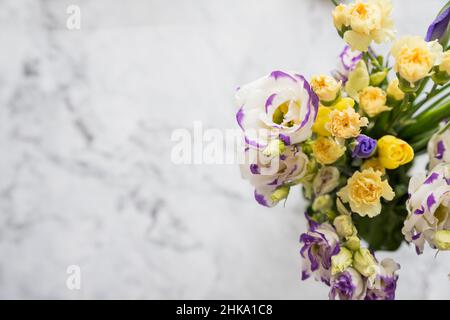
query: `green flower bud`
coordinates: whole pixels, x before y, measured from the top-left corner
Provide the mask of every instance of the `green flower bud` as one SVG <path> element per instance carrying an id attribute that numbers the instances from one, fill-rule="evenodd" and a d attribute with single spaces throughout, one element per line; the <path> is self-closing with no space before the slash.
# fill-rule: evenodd
<path id="1" fill-rule="evenodd" d="M 282 200 L 287 198 L 290 190 L 290 187 L 288 186 L 282 186 L 278 188 L 272 193 L 271 198 L 274 202 L 278 202 Z"/>
<path id="2" fill-rule="evenodd" d="M 327 194 L 328 195 L 322 195 L 316 198 L 313 203 L 312 205 L 312 209 L 315 211 L 323 211 L 331 209 L 333 204 L 333 201 L 331 196 Z"/>
<path id="3" fill-rule="evenodd" d="M 385 70 L 374 73 L 371 75 L 370 76 L 370 84 L 373 86 L 377 86 L 381 84 L 386 78 L 388 71 L 387 69 L 383 69 Z"/>
<path id="4" fill-rule="evenodd" d="M 450 230 L 439 230 L 438 232 L 437 230 L 434 236 L 433 241 L 436 246 L 439 250 L 450 250 Z"/>
<path id="5" fill-rule="evenodd" d="M 333 256 L 332 255 L 331 262 L 332 262 L 331 271 L 332 275 L 334 275 L 344 271 L 350 266 L 351 266 L 353 258 L 352 257 L 352 252 L 346 248 L 345 247 L 341 247 L 339 253 Z"/>
<path id="6" fill-rule="evenodd" d="M 351 97 L 355 100 L 359 99 L 358 93 L 363 89 L 369 86 L 370 79 L 366 64 L 362 59 L 357 64 L 355 69 L 351 72 L 345 86 L 345 90 L 348 94 Z"/>
<path id="7" fill-rule="evenodd" d="M 277 156 L 281 154 L 285 151 L 285 146 L 284 142 L 278 139 L 274 139 L 276 140 L 271 140 L 263 151 L 263 154 L 268 157 Z"/>
<path id="8" fill-rule="evenodd" d="M 411 93 L 416 92 L 419 88 L 421 83 L 424 79 L 419 80 L 413 84 L 412 84 L 408 81 L 402 78 L 401 78 L 399 74 L 397 74 L 397 76 L 399 80 L 399 89 L 405 93 Z"/>
<path id="9" fill-rule="evenodd" d="M 432 76 L 432 80 L 438 85 L 443 85 L 447 83 L 450 79 L 450 77 L 447 73 L 446 71 L 440 71 L 438 66 L 434 68 L 435 71 L 433 75 Z"/>
<path id="10" fill-rule="evenodd" d="M 348 237 L 346 242 L 345 244 L 347 248 L 353 251 L 355 251 L 359 249 L 360 247 L 360 239 L 356 236 L 351 236 L 349 237 Z"/>
<path id="11" fill-rule="evenodd" d="M 337 234 L 342 237 L 349 237 L 353 234 L 354 228 L 352 221 L 351 216 L 347 215 L 340 215 L 334 219 L 333 224 L 335 226 Z"/>
<path id="12" fill-rule="evenodd" d="M 377 264 L 374 257 L 373 256 L 367 248 L 360 248 L 359 250 L 354 253 L 353 260 L 353 267 L 363 275 L 366 277 L 369 277 L 375 273 Z"/>

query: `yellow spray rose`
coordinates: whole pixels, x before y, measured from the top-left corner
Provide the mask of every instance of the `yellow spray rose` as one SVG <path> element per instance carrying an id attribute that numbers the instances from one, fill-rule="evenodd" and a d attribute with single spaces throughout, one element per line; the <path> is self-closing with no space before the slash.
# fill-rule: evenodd
<path id="1" fill-rule="evenodd" d="M 361 127 L 368 125 L 368 119 L 365 117 L 361 117 L 352 107 L 348 107 L 342 110 L 337 109 L 333 110 L 330 114 L 330 122 L 325 126 L 332 134 L 334 136 L 338 138 L 348 139 L 359 135 L 361 131 Z"/>
<path id="2" fill-rule="evenodd" d="M 345 147 L 337 143 L 333 138 L 325 137 L 320 136 L 313 142 L 312 147 L 313 154 L 317 161 L 322 164 L 325 165 L 334 163 L 337 160 L 343 155 L 345 151 Z"/>
<path id="3" fill-rule="evenodd" d="M 382 166 L 388 169 L 395 169 L 402 165 L 410 162 L 414 157 L 414 152 L 411 146 L 406 142 L 391 135 L 386 135 L 381 138 L 377 141 L 378 153 L 378 157 L 380 162 Z"/>
<path id="4" fill-rule="evenodd" d="M 378 158 L 372 157 L 374 158 L 372 158 L 365 160 L 361 166 L 361 170 L 363 170 L 371 168 L 376 171 L 380 171 L 384 176 L 385 172 L 385 169 L 381 164 Z"/>
<path id="5" fill-rule="evenodd" d="M 398 78 L 396 78 L 389 82 L 387 89 L 387 95 L 395 100 L 399 101 L 404 99 L 405 94 L 404 93 L 399 87 L 399 82 Z"/>
<path id="6" fill-rule="evenodd" d="M 370 117 L 373 117 L 377 115 L 382 112 L 392 109 L 386 106 L 386 94 L 381 88 L 375 87 L 370 86 L 365 88 L 360 92 L 359 97 L 359 101 L 361 109 Z"/>
<path id="7" fill-rule="evenodd" d="M 367 51 L 368 47 L 372 41 L 379 43 L 391 40 L 394 36 L 393 23 L 391 17 L 392 5 L 390 0 L 370 0 L 367 2 L 357 1 L 349 5 L 341 4 L 336 7 L 333 13 L 333 19 L 335 27 L 341 32 L 344 27 L 348 28 L 343 35 L 344 40 L 351 46 L 353 50 Z"/>
<path id="8" fill-rule="evenodd" d="M 404 79 L 410 83 L 411 87 L 414 87 L 414 83 L 428 76 L 432 68 L 436 65 L 440 64 L 442 57 L 442 46 L 437 41 L 427 42 L 418 36 L 405 36 L 395 42 L 391 50 L 392 55 L 395 59 L 394 70 Z"/>
<path id="9" fill-rule="evenodd" d="M 444 52 L 441 64 L 439 66 L 439 71 L 445 71 L 449 77 L 450 75 L 450 50 L 448 50 Z"/>
<path id="10" fill-rule="evenodd" d="M 340 92 L 341 86 L 341 81 L 337 81 L 332 77 L 324 75 L 316 75 L 311 78 L 310 84 L 313 90 L 321 101 L 327 102 L 331 102 L 337 98 Z"/>
<path id="11" fill-rule="evenodd" d="M 340 190 L 337 194 L 344 203 L 349 203 L 352 211 L 359 214 L 361 216 L 366 216 L 373 217 L 377 215 L 381 212 L 381 197 L 389 201 L 393 199 L 395 194 L 387 181 L 381 179 L 382 173 L 369 168 L 361 172 L 357 171 L 347 180 L 347 185 Z"/>

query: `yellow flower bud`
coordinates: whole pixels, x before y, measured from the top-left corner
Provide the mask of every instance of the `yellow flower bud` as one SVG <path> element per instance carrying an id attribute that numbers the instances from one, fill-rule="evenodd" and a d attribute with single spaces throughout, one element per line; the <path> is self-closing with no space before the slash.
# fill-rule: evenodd
<path id="1" fill-rule="evenodd" d="M 370 85 L 370 79 L 366 64 L 365 64 L 364 60 L 360 60 L 357 64 L 355 69 L 349 74 L 348 80 L 345 85 L 345 90 L 349 96 L 354 99 L 358 99 L 358 92 Z"/>
<path id="2" fill-rule="evenodd" d="M 391 135 L 386 135 L 379 139 L 377 144 L 378 150 L 378 158 L 382 166 L 388 169 L 395 169 L 402 165 L 406 164 L 413 160 L 414 156 L 414 152 L 411 146 L 406 142 Z"/>
<path id="3" fill-rule="evenodd" d="M 433 240 L 434 243 L 439 250 L 450 250 L 450 230 L 437 230 L 435 234 Z"/>
<path id="4" fill-rule="evenodd" d="M 339 144 L 332 138 L 319 136 L 314 142 L 312 146 L 314 158 L 321 164 L 325 165 L 334 163 L 337 160 L 343 155 L 345 151 L 345 147 Z"/>
<path id="5" fill-rule="evenodd" d="M 386 106 L 386 95 L 384 91 L 377 87 L 370 86 L 363 89 L 359 94 L 359 101 L 361 109 L 370 117 L 374 117 L 380 113 L 386 111 L 390 110 L 392 109 Z"/>
<path id="6" fill-rule="evenodd" d="M 379 85 L 386 79 L 387 73 L 387 69 L 385 69 L 385 70 L 374 73 L 371 75 L 370 76 L 370 84 L 374 86 L 378 86 Z"/>
<path id="7" fill-rule="evenodd" d="M 353 254 L 353 267 L 358 271 L 365 277 L 369 277 L 375 273 L 377 264 L 375 259 L 368 249 L 366 248 L 361 248 Z"/>
<path id="8" fill-rule="evenodd" d="M 384 176 L 385 172 L 385 169 L 381 164 L 378 158 L 373 157 L 366 160 L 365 160 L 361 166 L 361 170 L 363 170 L 371 168 L 376 171 L 380 171 Z"/>
<path id="9" fill-rule="evenodd" d="M 333 16 L 333 22 L 335 27 L 340 31 L 342 30 L 342 27 L 348 24 L 348 17 L 349 19 L 348 13 L 348 9 L 346 5 L 344 4 L 338 4 L 340 5 L 336 6 L 332 14 Z"/>
<path id="10" fill-rule="evenodd" d="M 342 237 L 350 237 L 353 233 L 354 229 L 352 228 L 354 227 L 352 221 L 351 216 L 345 215 L 340 215 L 334 219 L 333 224 L 335 226 L 337 234 Z"/>
<path id="11" fill-rule="evenodd" d="M 313 76 L 310 82 L 312 88 L 318 97 L 320 101 L 327 102 L 331 102 L 335 100 L 339 96 L 341 87 L 341 81 L 337 81 L 332 77 L 324 75 L 317 75 Z"/>
<path id="12" fill-rule="evenodd" d="M 323 211 L 331 209 L 333 204 L 333 201 L 330 195 L 326 194 L 327 195 L 322 195 L 316 198 L 313 203 L 312 205 L 312 209 L 315 211 Z"/>
<path id="13" fill-rule="evenodd" d="M 345 247 L 341 247 L 339 253 L 331 257 L 332 266 L 331 267 L 331 271 L 332 275 L 334 275 L 344 271 L 346 269 L 352 264 L 352 252 L 346 248 Z"/>
<path id="14" fill-rule="evenodd" d="M 317 116 L 315 121 L 312 127 L 312 131 L 317 134 L 323 136 L 331 136 L 331 133 L 326 129 L 326 125 L 330 120 L 330 114 L 332 110 L 330 107 L 326 107 L 321 105 L 319 107 Z"/>
<path id="15" fill-rule="evenodd" d="M 403 91 L 399 88 L 399 81 L 397 77 L 390 82 L 387 88 L 387 95 L 393 99 L 397 101 L 403 100 L 405 95 Z"/>
<path id="16" fill-rule="evenodd" d="M 358 250 L 360 247 L 360 239 L 356 236 L 352 236 L 345 239 L 347 240 L 345 244 L 348 249 L 354 251 Z"/>

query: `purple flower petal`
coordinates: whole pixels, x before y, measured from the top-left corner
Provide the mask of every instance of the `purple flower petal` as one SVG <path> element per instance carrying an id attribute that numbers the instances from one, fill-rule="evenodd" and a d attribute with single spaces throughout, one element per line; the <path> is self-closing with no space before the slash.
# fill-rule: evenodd
<path id="1" fill-rule="evenodd" d="M 424 182 L 424 184 L 430 184 L 432 183 L 439 178 L 439 174 L 435 172 L 433 172 Z"/>
<path id="2" fill-rule="evenodd" d="M 448 8 L 438 15 L 428 28 L 427 33 L 425 39 L 426 41 L 439 40 L 443 37 L 447 29 L 448 25 L 450 21 L 450 7 L 448 7 Z"/>

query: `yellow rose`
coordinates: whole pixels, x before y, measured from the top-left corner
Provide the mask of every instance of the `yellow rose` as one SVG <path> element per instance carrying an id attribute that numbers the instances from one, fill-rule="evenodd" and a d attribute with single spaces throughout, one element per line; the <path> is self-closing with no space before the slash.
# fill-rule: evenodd
<path id="1" fill-rule="evenodd" d="M 399 82 L 398 78 L 396 78 L 389 82 L 387 89 L 387 95 L 395 100 L 399 101 L 404 99 L 405 94 L 404 93 L 399 87 Z"/>
<path id="2" fill-rule="evenodd" d="M 346 109 L 342 110 L 337 109 L 332 111 L 330 114 L 330 122 L 326 124 L 326 128 L 331 132 L 333 136 L 340 138 L 346 139 L 360 135 L 361 127 L 368 125 L 368 120 L 366 117 L 362 117 L 351 107 L 347 107 Z"/>
<path id="3" fill-rule="evenodd" d="M 406 36 L 396 41 L 391 49 L 391 53 L 395 59 L 394 70 L 404 79 L 410 83 L 411 87 L 414 87 L 414 83 L 430 75 L 430 72 L 432 68 L 440 63 L 442 56 L 442 46 L 437 41 L 427 42 L 418 36 Z"/>
<path id="4" fill-rule="evenodd" d="M 345 147 L 338 144 L 333 138 L 319 136 L 313 143 L 312 146 L 313 155 L 319 163 L 325 165 L 334 163 L 337 160 L 343 155 L 345 151 Z"/>
<path id="5" fill-rule="evenodd" d="M 326 107 L 321 105 L 319 107 L 317 116 L 315 121 L 312 127 L 312 131 L 317 134 L 321 136 L 329 136 L 332 134 L 326 129 L 326 125 L 330 120 L 330 114 L 332 110 L 330 107 Z"/>
<path id="6" fill-rule="evenodd" d="M 371 168 L 376 171 L 380 171 L 384 176 L 385 172 L 385 169 L 381 164 L 378 158 L 374 158 L 375 157 L 365 160 L 361 166 L 361 170 L 363 170 Z"/>
<path id="7" fill-rule="evenodd" d="M 355 102 L 353 99 L 349 98 L 342 98 L 333 105 L 332 107 L 335 109 L 342 111 L 348 108 L 348 107 L 353 108 L 355 104 Z"/>
<path id="8" fill-rule="evenodd" d="M 372 41 L 379 43 L 391 40 L 394 36 L 393 23 L 391 17 L 392 5 L 390 0 L 371 0 L 367 2 L 357 1 L 355 3 L 347 5 L 342 4 L 336 7 L 333 13 L 334 26 L 341 32 L 344 26 L 349 29 L 343 35 L 344 40 L 351 46 L 353 50 L 363 51 L 367 51 L 368 47 Z"/>
<path id="9" fill-rule="evenodd" d="M 395 169 L 402 165 L 410 162 L 414 157 L 414 152 L 411 146 L 406 142 L 391 135 L 386 135 L 379 139 L 377 144 L 378 150 L 378 157 L 380 162 L 382 166 L 388 169 Z"/>
<path id="10" fill-rule="evenodd" d="M 369 117 L 373 117 L 377 115 L 382 112 L 387 111 L 392 109 L 386 106 L 386 94 L 381 88 L 369 86 L 362 90 L 359 95 L 359 102 L 362 109 Z"/>
<path id="11" fill-rule="evenodd" d="M 340 190 L 337 194 L 344 203 L 349 203 L 352 211 L 359 214 L 361 216 L 366 216 L 373 217 L 377 215 L 381 212 L 381 197 L 389 201 L 393 199 L 395 194 L 386 180 L 382 180 L 381 177 L 382 173 L 369 168 L 361 172 L 357 171 L 347 180 L 347 185 Z"/>
<path id="12" fill-rule="evenodd" d="M 450 77 L 450 50 L 448 50 L 444 52 L 442 61 L 440 65 L 439 66 L 439 71 L 445 71 Z"/>
<path id="13" fill-rule="evenodd" d="M 332 77 L 324 75 L 317 75 L 312 77 L 310 83 L 313 90 L 321 101 L 327 102 L 331 102 L 336 99 L 340 92 L 341 86 L 341 81 L 337 81 Z"/>

